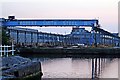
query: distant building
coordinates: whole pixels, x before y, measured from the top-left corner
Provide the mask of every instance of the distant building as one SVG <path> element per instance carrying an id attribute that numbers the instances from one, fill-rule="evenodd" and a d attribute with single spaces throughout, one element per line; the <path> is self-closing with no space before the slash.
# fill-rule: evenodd
<path id="1" fill-rule="evenodd" d="M 25 28 L 12 27 L 8 27 L 8 30 L 11 38 L 14 39 L 14 44 L 25 45 L 29 45 L 44 44 L 59 45 L 64 45 L 62 44 L 67 45 L 73 45 L 79 42 L 80 39 L 78 37 L 68 36 L 70 35 L 65 35 L 55 34 L 42 32 L 38 32 L 38 30 Z"/>
<path id="2" fill-rule="evenodd" d="M 83 44 L 89 45 L 87 44 L 92 44 L 93 43 L 92 39 L 93 41 L 92 36 L 92 34 L 88 31 L 84 29 L 86 28 L 73 28 L 71 34 L 69 35 L 73 36 L 78 37 L 80 38 L 80 42 L 78 43 Z"/>
<path id="3" fill-rule="evenodd" d="M 71 34 L 69 36 L 79 37 L 80 39 L 79 43 L 82 44 L 88 45 L 92 45 L 93 43 L 100 44 L 104 44 L 111 45 L 112 44 L 117 45 L 119 43 L 116 39 L 112 39 L 112 37 L 103 35 L 104 34 L 97 33 L 93 34 L 93 33 L 86 30 L 84 29 L 86 28 L 73 28 Z M 113 35 L 118 36 L 118 33 L 112 33 Z M 96 40 L 96 41 L 95 42 L 95 40 Z"/>
<path id="4" fill-rule="evenodd" d="M 71 34 L 65 35 L 55 34 L 42 32 L 38 32 L 38 30 L 25 28 L 12 27 L 8 27 L 8 30 L 11 38 L 14 39 L 14 44 L 25 45 L 34 45 L 43 44 L 58 45 L 79 45 L 77 44 L 92 45 L 94 43 L 99 44 L 97 45 L 101 44 L 112 45 L 112 44 L 117 45 L 119 44 L 119 40 L 116 39 L 109 36 L 104 35 L 99 33 L 93 34 L 93 33 L 86 30 L 84 29 L 86 28 L 73 28 L 71 32 Z M 118 36 L 118 33 L 114 33 L 112 34 Z"/>

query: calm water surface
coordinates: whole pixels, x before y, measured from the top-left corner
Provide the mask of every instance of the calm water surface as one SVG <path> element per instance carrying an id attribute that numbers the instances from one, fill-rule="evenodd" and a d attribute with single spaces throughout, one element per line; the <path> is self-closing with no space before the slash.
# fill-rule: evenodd
<path id="1" fill-rule="evenodd" d="M 83 58 L 85 59 L 79 58 L 45 58 L 33 57 L 35 58 L 31 58 L 36 61 L 37 60 L 41 61 L 43 74 L 43 78 L 91 78 L 96 76 L 100 78 L 118 78 L 118 65 L 119 59 L 117 58 L 99 58 L 91 59 Z"/>

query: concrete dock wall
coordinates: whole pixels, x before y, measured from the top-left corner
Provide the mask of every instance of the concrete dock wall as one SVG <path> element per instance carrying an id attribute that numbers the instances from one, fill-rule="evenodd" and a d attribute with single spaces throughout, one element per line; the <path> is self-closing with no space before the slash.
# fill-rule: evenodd
<path id="1" fill-rule="evenodd" d="M 63 55 L 67 56 L 71 55 L 74 56 L 78 55 L 79 57 L 79 55 L 86 56 L 86 55 L 91 56 L 95 55 L 98 56 L 104 56 L 102 57 L 107 56 L 112 56 L 119 57 L 120 55 L 120 48 L 84 48 L 78 49 L 80 48 L 73 49 L 61 48 L 63 49 L 55 48 L 47 48 L 41 49 L 43 48 L 39 49 L 41 48 L 33 48 L 35 49 L 31 48 L 23 48 L 25 49 L 21 49 L 19 54 L 24 55 L 38 54 L 41 55 L 50 55 L 51 57 L 51 55 L 55 56 L 56 55 L 60 55 L 65 56 Z"/>

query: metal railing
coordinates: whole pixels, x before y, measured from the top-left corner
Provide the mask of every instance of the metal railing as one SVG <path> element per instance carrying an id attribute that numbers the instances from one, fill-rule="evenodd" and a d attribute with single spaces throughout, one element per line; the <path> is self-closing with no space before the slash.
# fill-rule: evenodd
<path id="1" fill-rule="evenodd" d="M 14 45 L 11 46 L 5 45 L 4 46 L 0 45 L 0 55 L 1 57 L 4 56 L 8 57 L 10 52 L 12 56 L 13 55 L 14 55 L 15 50 L 14 49 Z"/>

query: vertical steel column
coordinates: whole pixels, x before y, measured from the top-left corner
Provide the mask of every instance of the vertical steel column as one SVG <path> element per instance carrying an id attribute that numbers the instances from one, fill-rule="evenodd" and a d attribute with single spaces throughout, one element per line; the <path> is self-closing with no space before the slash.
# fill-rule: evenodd
<path id="1" fill-rule="evenodd" d="M 84 43 L 86 44 L 87 43 L 86 34 L 85 32 L 84 37 Z"/>
<path id="2" fill-rule="evenodd" d="M 65 37 L 66 45 L 68 45 L 68 40 L 67 42 L 68 38 L 67 36 Z"/>
<path id="3" fill-rule="evenodd" d="M 43 34 L 43 43 L 45 43 L 45 34 L 43 32 L 42 36 Z"/>
<path id="4" fill-rule="evenodd" d="M 98 32 L 99 40 L 99 44 L 101 44 L 101 35 L 99 30 Z"/>
<path id="5" fill-rule="evenodd" d="M 52 41 L 53 34 L 52 36 L 50 32 L 49 37 L 49 45 L 52 46 L 52 45 L 53 39 Z"/>
<path id="6" fill-rule="evenodd" d="M 69 37 L 69 40 L 71 46 L 71 37 Z"/>
<path id="7" fill-rule="evenodd" d="M 103 33 L 103 45 L 105 45 L 105 35 Z"/>
<path id="8" fill-rule="evenodd" d="M 114 43 L 113 44 L 114 40 L 113 42 L 113 36 L 112 39 L 112 47 Z"/>
<path id="9" fill-rule="evenodd" d="M 17 45 L 19 41 L 19 35 L 18 37 L 19 33 L 17 29 Z"/>
<path id="10" fill-rule="evenodd" d="M 112 39 L 110 35 L 110 45 L 112 45 Z"/>
<path id="11" fill-rule="evenodd" d="M 115 46 L 116 41 L 115 40 L 115 36 L 113 40 L 114 42 L 113 41 L 114 45 Z"/>
<path id="12" fill-rule="evenodd" d="M 92 33 L 92 38 L 93 36 L 92 40 L 93 38 L 93 43 L 91 44 L 95 44 L 95 39 L 94 28 L 94 24 L 92 24 L 92 31 L 91 29 Z"/>
<path id="13" fill-rule="evenodd" d="M 113 36 L 113 46 L 115 46 L 115 40 L 114 42 L 115 38 Z"/>
<path id="14" fill-rule="evenodd" d="M 54 35 L 51 37 L 52 41 L 52 45 L 53 47 L 55 42 Z"/>
<path id="15" fill-rule="evenodd" d="M 37 31 L 37 45 L 39 42 L 39 35 L 38 37 L 39 33 Z"/>
<path id="16" fill-rule="evenodd" d="M 101 32 L 101 44 L 103 44 L 103 34 Z"/>
<path id="17" fill-rule="evenodd" d="M 33 45 L 33 32 L 31 32 L 31 45 Z"/>
<path id="18" fill-rule="evenodd" d="M 110 43 L 112 46 L 112 38 L 110 38 Z"/>
<path id="19" fill-rule="evenodd" d="M 26 44 L 26 30 L 25 33 L 24 37 L 25 39 L 24 38 L 25 42 L 25 46 Z"/>
<path id="20" fill-rule="evenodd" d="M 97 47 L 97 36 L 96 38 L 97 31 L 95 29 L 95 47 Z"/>
<path id="21" fill-rule="evenodd" d="M 50 44 L 51 46 L 50 41 L 50 34 L 49 32 L 47 36 L 48 40 L 47 38 L 48 42 L 47 40 L 49 46 Z"/>
<path id="22" fill-rule="evenodd" d="M 108 36 L 106 34 L 106 46 L 108 43 Z"/>

